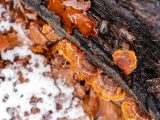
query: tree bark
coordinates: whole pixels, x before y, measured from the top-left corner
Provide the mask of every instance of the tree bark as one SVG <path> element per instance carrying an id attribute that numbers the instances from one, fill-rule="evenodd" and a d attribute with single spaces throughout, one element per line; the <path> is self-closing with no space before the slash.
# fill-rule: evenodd
<path id="1" fill-rule="evenodd" d="M 147 0 L 149 1 L 141 0 L 142 1 L 134 0 L 92 0 L 91 3 L 92 3 L 91 8 L 87 11 L 88 15 L 93 17 L 99 24 L 105 21 L 110 24 L 105 25 L 107 33 L 100 32 L 101 27 L 97 27 L 99 32 L 98 37 L 91 36 L 87 38 L 80 33 L 78 29 L 74 29 L 72 35 L 68 35 L 65 30 L 65 29 L 60 21 L 60 18 L 52 12 L 47 9 L 46 4 L 43 0 L 21 0 L 26 4 L 31 7 L 46 21 L 54 27 L 55 31 L 62 39 L 66 38 L 74 43 L 78 47 L 84 51 L 85 51 L 87 55 L 87 59 L 100 68 L 109 76 L 125 89 L 128 93 L 134 97 L 144 110 L 154 118 L 154 119 L 159 120 L 160 118 L 159 112 L 160 110 L 160 54 L 160 1 L 156 0 Z M 138 66 L 136 70 L 131 74 L 127 76 L 116 66 L 113 63 L 112 55 L 115 50 L 115 44 L 117 45 L 117 49 L 122 47 L 122 45 L 124 42 L 128 44 L 131 50 L 135 51 L 137 58 L 138 62 Z"/>

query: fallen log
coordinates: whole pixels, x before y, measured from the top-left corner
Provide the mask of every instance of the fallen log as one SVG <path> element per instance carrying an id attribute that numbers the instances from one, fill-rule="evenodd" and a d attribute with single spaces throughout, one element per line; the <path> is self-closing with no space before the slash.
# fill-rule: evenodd
<path id="1" fill-rule="evenodd" d="M 88 15 L 93 17 L 99 24 L 98 31 L 98 37 L 90 36 L 86 37 L 75 28 L 70 36 L 67 34 L 63 25 L 60 21 L 61 20 L 54 12 L 47 9 L 47 5 L 46 1 L 40 0 L 21 0 L 26 4 L 31 7 L 46 21 L 54 27 L 55 31 L 61 38 L 61 39 L 66 38 L 74 43 L 78 47 L 84 51 L 85 51 L 87 55 L 87 59 L 91 61 L 95 65 L 100 68 L 110 77 L 114 80 L 125 89 L 128 93 L 134 97 L 144 110 L 146 112 L 155 119 L 158 120 L 160 119 L 159 111 L 160 111 L 160 90 L 159 86 L 160 80 L 160 20 L 160 13 L 157 11 L 160 11 L 160 2 L 155 0 L 146 2 L 142 1 L 137 2 L 133 0 L 128 1 L 120 0 L 91 0 L 91 8 L 87 11 Z M 128 45 L 131 50 L 135 51 L 137 57 L 138 65 L 136 70 L 132 73 L 126 76 L 117 66 L 113 64 L 113 60 L 112 55 L 116 49 L 122 48 L 124 43 Z"/>

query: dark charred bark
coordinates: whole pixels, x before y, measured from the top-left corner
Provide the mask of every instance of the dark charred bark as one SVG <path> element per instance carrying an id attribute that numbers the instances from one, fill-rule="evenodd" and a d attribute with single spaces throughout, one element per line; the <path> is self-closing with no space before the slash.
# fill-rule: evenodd
<path id="1" fill-rule="evenodd" d="M 98 67 L 102 69 L 107 75 L 111 77 L 118 83 L 131 95 L 135 98 L 146 112 L 151 115 L 154 119 L 159 120 L 160 118 L 159 112 L 160 110 L 160 86 L 159 88 L 160 80 L 160 1 L 156 0 L 147 0 L 149 1 L 141 0 L 142 1 L 134 0 L 91 0 L 92 7 L 87 11 L 89 15 L 96 19 L 98 22 L 100 27 L 98 27 L 99 33 L 98 37 L 91 37 L 85 38 L 76 28 L 71 35 L 67 35 L 65 30 L 63 26 L 60 22 L 60 18 L 53 13 L 48 10 L 45 6 L 45 2 L 42 0 L 21 0 L 25 3 L 31 7 L 45 20 L 53 26 L 57 34 L 59 34 L 61 38 L 67 38 L 87 53 L 87 58 L 94 64 Z M 122 71 L 116 66 L 113 63 L 112 55 L 115 50 L 122 48 L 122 45 L 124 42 L 128 44 L 131 50 L 135 51 L 138 61 L 138 67 L 133 73 L 128 76 L 124 75 Z"/>

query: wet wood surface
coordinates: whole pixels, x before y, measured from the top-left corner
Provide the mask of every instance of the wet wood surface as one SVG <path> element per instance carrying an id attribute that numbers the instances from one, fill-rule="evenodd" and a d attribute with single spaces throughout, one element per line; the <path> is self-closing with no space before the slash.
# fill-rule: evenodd
<path id="1" fill-rule="evenodd" d="M 160 110 L 160 11 L 160 1 L 156 0 L 145 1 L 145 0 L 140 1 L 136 0 L 91 0 L 91 8 L 87 12 L 89 16 L 91 16 L 99 23 L 97 28 L 98 32 L 98 37 L 89 36 L 88 38 L 84 37 L 79 31 L 78 29 L 74 29 L 73 33 L 70 35 L 67 34 L 65 29 L 60 21 L 60 18 L 52 12 L 47 9 L 46 4 L 43 0 L 21 0 L 26 4 L 31 7 L 46 21 L 54 27 L 55 31 L 62 39 L 66 38 L 73 42 L 74 44 L 87 53 L 87 58 L 94 64 L 98 67 L 102 69 L 106 74 L 114 80 L 126 90 L 129 94 L 133 96 L 146 112 L 151 115 L 154 119 L 159 120 L 160 118 L 159 112 Z M 123 73 L 117 66 L 113 64 L 112 54 L 113 54 L 115 50 L 120 49 L 124 46 L 124 43 L 128 45 L 129 49 L 135 51 L 137 57 L 138 63 L 137 69 L 134 72 L 127 76 L 123 74 Z"/>

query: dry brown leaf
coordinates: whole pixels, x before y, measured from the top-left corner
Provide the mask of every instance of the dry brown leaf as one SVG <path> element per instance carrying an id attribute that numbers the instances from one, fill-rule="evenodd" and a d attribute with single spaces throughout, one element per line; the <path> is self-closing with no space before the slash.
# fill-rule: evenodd
<path id="1" fill-rule="evenodd" d="M 99 105 L 99 100 L 97 96 L 90 96 L 92 95 L 85 97 L 83 100 L 83 106 L 84 110 L 89 116 L 91 120 L 94 120 L 95 118 L 95 116 L 97 112 Z"/>
<path id="2" fill-rule="evenodd" d="M 0 35 L 0 51 L 13 48 L 13 47 L 17 45 L 17 41 L 15 37 L 10 35 Z"/>
<path id="3" fill-rule="evenodd" d="M 114 103 L 114 102 L 109 101 L 105 101 L 100 99 L 99 102 L 99 106 L 98 111 L 96 115 L 96 119 L 105 120 L 123 120 L 121 109 L 121 107 L 115 104 Z"/>
<path id="4" fill-rule="evenodd" d="M 37 15 L 34 11 L 33 13 L 25 13 L 25 16 L 30 20 L 37 20 Z"/>
<path id="5" fill-rule="evenodd" d="M 44 50 L 44 47 L 40 45 L 35 45 L 37 46 L 32 46 L 31 48 L 32 52 L 39 54 L 43 54 Z"/>
<path id="6" fill-rule="evenodd" d="M 47 42 L 47 40 L 43 34 L 39 31 L 39 26 L 36 24 L 32 22 L 31 22 L 29 26 L 30 32 L 29 37 L 30 35 L 31 40 L 33 40 L 34 44 L 38 44 L 43 45 Z"/>
<path id="7" fill-rule="evenodd" d="M 20 72 L 18 73 L 19 79 L 19 80 L 21 84 L 29 82 L 29 79 L 25 79 L 23 76 L 22 72 Z"/>

